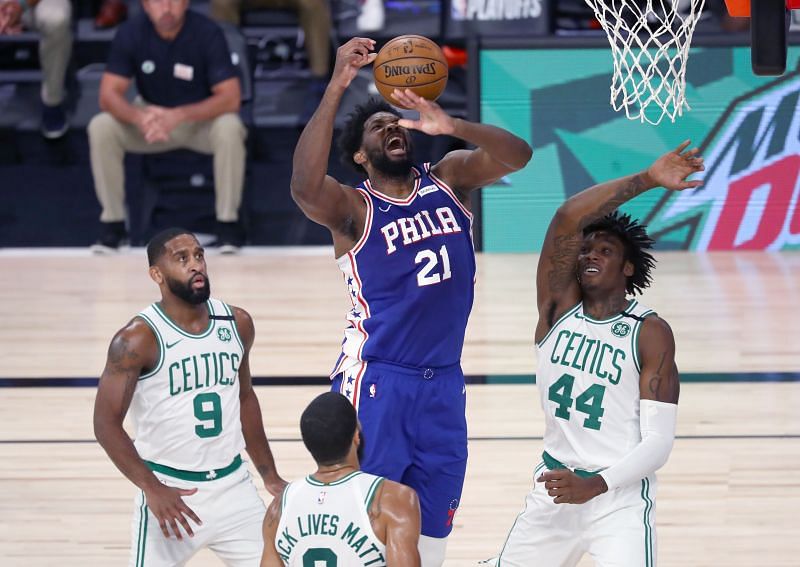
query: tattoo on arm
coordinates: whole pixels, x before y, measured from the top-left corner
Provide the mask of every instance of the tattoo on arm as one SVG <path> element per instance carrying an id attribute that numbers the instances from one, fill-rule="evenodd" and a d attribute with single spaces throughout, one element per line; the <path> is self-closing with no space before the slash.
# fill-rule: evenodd
<path id="1" fill-rule="evenodd" d="M 644 191 L 645 186 L 639 175 L 635 175 L 619 187 L 616 192 L 603 203 L 601 203 L 590 213 L 581 218 L 578 224 L 578 234 L 569 234 L 557 236 L 553 242 L 553 252 L 550 258 L 550 269 L 547 275 L 550 294 L 556 296 L 571 279 L 575 277 L 576 261 L 582 242 L 581 233 L 583 229 L 594 221 L 615 210 L 622 204 Z M 555 306 L 548 312 L 548 323 L 552 326 L 554 322 Z"/>
<path id="2" fill-rule="evenodd" d="M 677 374 L 677 369 L 673 363 L 670 368 L 664 368 L 667 354 L 666 352 L 662 352 L 660 361 L 658 367 L 655 372 L 648 380 L 648 388 L 650 393 L 656 401 L 671 403 L 677 403 L 679 390 L 679 382 Z"/>
<path id="3" fill-rule="evenodd" d="M 605 203 L 601 203 L 595 210 L 581 219 L 579 226 L 581 230 L 590 224 L 595 220 L 601 218 L 617 209 L 619 206 L 625 203 L 644 191 L 645 187 L 644 183 L 639 175 L 635 175 L 618 189 Z"/>
<path id="4" fill-rule="evenodd" d="M 119 337 L 118 339 L 110 350 L 108 359 L 109 365 L 118 371 L 124 372 L 130 370 L 131 366 L 137 361 L 139 354 L 131 347 L 129 339 L 125 337 Z"/>

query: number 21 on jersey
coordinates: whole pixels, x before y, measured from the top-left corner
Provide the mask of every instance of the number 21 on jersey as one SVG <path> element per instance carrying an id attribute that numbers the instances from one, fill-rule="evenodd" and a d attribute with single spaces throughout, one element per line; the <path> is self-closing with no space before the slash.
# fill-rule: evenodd
<path id="1" fill-rule="evenodd" d="M 451 273 L 450 262 L 446 246 L 442 245 L 437 254 L 434 250 L 427 249 L 419 251 L 415 258 L 415 264 L 422 264 L 422 266 L 417 274 L 417 281 L 419 287 L 434 285 L 451 278 Z"/>

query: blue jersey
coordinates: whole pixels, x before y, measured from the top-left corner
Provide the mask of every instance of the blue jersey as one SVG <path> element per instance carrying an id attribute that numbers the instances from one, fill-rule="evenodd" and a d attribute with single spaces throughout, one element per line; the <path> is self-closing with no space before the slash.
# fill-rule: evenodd
<path id="1" fill-rule="evenodd" d="M 413 192 L 404 200 L 392 198 L 375 191 L 368 180 L 355 188 L 363 197 L 368 207 L 363 235 L 351 250 L 336 260 L 344 276 L 351 305 L 341 353 L 332 373 L 332 377 L 362 361 L 378 360 L 413 367 L 444 367 L 460 362 L 466 327 L 474 296 L 475 258 L 472 237 L 472 216 L 448 186 L 430 171 L 430 163 L 414 168 L 415 178 Z"/>

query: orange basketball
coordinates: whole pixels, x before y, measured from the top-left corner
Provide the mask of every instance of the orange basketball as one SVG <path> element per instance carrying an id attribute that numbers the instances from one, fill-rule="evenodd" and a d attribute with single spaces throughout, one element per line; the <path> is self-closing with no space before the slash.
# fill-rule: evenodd
<path id="1" fill-rule="evenodd" d="M 417 35 L 403 35 L 390 40 L 379 52 L 373 64 L 373 70 L 376 87 L 384 99 L 392 105 L 403 107 L 390 96 L 394 89 L 409 89 L 419 96 L 429 100 L 436 100 L 444 90 L 448 79 L 448 65 L 441 49 L 436 43 L 425 37 Z"/>

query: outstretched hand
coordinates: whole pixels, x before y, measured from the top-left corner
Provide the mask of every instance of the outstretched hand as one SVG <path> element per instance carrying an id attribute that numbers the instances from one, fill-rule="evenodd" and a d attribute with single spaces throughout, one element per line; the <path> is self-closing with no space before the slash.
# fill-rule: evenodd
<path id="1" fill-rule="evenodd" d="M 686 179 L 689 175 L 705 170 L 703 157 L 698 157 L 699 149 L 695 147 L 688 151 L 684 151 L 691 144 L 691 140 L 686 140 L 674 150 L 662 156 L 648 168 L 647 175 L 651 178 L 653 185 L 664 187 L 671 190 L 683 190 L 698 187 L 703 183 L 699 180 L 687 181 Z"/>
<path id="2" fill-rule="evenodd" d="M 344 88 L 348 87 L 361 68 L 373 62 L 378 55 L 373 52 L 375 45 L 375 41 L 371 39 L 367 38 L 354 37 L 337 49 L 335 65 L 331 81 L 333 83 L 337 83 Z"/>
<path id="3" fill-rule="evenodd" d="M 429 135 L 452 134 L 455 129 L 455 120 L 449 115 L 435 102 L 422 98 L 409 89 L 395 89 L 392 93 L 392 98 L 396 100 L 401 107 L 419 111 L 419 120 L 400 119 L 397 124 L 402 127 L 421 131 Z"/>

